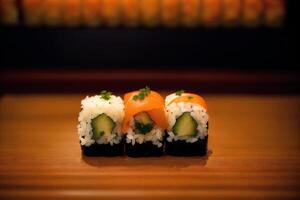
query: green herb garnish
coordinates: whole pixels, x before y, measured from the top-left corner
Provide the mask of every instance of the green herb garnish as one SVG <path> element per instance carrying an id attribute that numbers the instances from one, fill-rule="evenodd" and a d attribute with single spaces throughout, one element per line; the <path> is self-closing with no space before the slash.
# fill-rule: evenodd
<path id="1" fill-rule="evenodd" d="M 176 95 L 179 96 L 180 96 L 185 92 L 182 88 L 181 90 L 176 91 Z"/>
<path id="2" fill-rule="evenodd" d="M 188 96 L 189 101 L 190 100 L 193 99 L 193 96 Z"/>
<path id="3" fill-rule="evenodd" d="M 102 90 L 100 94 L 100 98 L 104 99 L 105 100 L 110 100 L 112 94 L 113 93 L 105 90 Z"/>
<path id="4" fill-rule="evenodd" d="M 147 97 L 151 91 L 149 87 L 147 86 L 144 88 L 140 89 L 138 94 L 133 96 L 132 100 L 133 99 L 135 101 L 140 100 L 144 100 L 146 96 Z"/>

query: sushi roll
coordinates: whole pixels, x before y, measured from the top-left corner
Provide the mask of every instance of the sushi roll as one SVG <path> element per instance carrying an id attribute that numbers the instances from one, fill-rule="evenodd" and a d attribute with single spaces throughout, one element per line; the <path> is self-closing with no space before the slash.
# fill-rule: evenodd
<path id="1" fill-rule="evenodd" d="M 17 1 L 15 0 L 0 0 L 0 22 L 5 25 L 14 25 L 18 24 L 19 20 L 19 15 L 17 5 Z"/>
<path id="2" fill-rule="evenodd" d="M 181 0 L 181 21 L 182 25 L 189 27 L 192 27 L 198 25 L 200 17 L 201 5 L 201 1 L 199 0 Z"/>
<path id="3" fill-rule="evenodd" d="M 221 0 L 202 0 L 202 8 L 203 6 L 201 20 L 204 26 L 206 26 L 210 27 L 219 25 L 221 18 L 222 12 L 221 14 L 222 8 L 222 4 Z"/>
<path id="4" fill-rule="evenodd" d="M 159 156 L 163 155 L 163 147 L 164 131 L 168 125 L 165 113 L 164 100 L 161 95 L 147 87 L 133 92 L 125 94 L 124 98 L 125 110 L 125 115 L 123 123 L 123 132 L 126 133 L 125 152 L 128 156 L 132 157 L 153 156 Z"/>
<path id="5" fill-rule="evenodd" d="M 244 0 L 243 7 L 243 12 L 242 16 L 243 24 L 246 26 L 250 27 L 254 27 L 262 23 L 262 19 L 264 8 L 264 4 L 262 0 Z"/>
<path id="6" fill-rule="evenodd" d="M 141 20 L 142 24 L 148 27 L 153 27 L 159 24 L 160 22 L 160 0 L 140 0 L 140 12 Z"/>
<path id="7" fill-rule="evenodd" d="M 133 27 L 138 25 L 139 21 L 139 4 L 140 0 L 121 0 L 122 16 L 122 21 L 125 26 Z"/>
<path id="8" fill-rule="evenodd" d="M 122 127 L 122 123 L 124 116 L 124 104 L 122 98 L 111 94 L 111 92 L 106 91 L 102 91 L 100 95 L 96 95 L 91 97 L 86 97 L 81 103 L 81 111 L 78 119 L 79 123 L 78 128 L 78 133 L 81 146 L 83 154 L 87 156 L 113 156 L 122 155 L 124 152 L 124 148 L 122 140 L 123 138 Z"/>
<path id="9" fill-rule="evenodd" d="M 120 0 L 101 0 L 102 8 L 101 12 L 103 21 L 105 25 L 113 27 L 119 25 L 121 20 L 120 15 Z"/>
<path id="10" fill-rule="evenodd" d="M 209 117 L 207 111 L 207 107 L 206 103 L 203 98 L 195 94 L 190 93 L 186 93 L 182 90 L 167 96 L 165 100 L 165 104 L 167 113 L 168 122 L 169 126 L 167 130 L 166 143 L 165 149 L 167 154 L 177 156 L 202 156 L 206 155 L 207 151 L 208 133 L 208 121 Z"/>
<path id="11" fill-rule="evenodd" d="M 240 0 L 223 0 L 223 22 L 225 26 L 233 26 L 238 24 L 241 16 L 242 5 L 242 1 Z"/>
<path id="12" fill-rule="evenodd" d="M 63 1 L 61 0 L 44 0 L 44 14 L 43 18 L 44 20 L 44 24 L 50 26 L 57 26 L 62 24 L 62 6 Z"/>
<path id="13" fill-rule="evenodd" d="M 178 25 L 179 24 L 180 16 L 179 17 L 180 11 L 180 0 L 162 0 L 161 3 L 161 16 L 162 24 L 168 27 L 174 27 Z"/>
<path id="14" fill-rule="evenodd" d="M 273 27 L 280 26 L 282 23 L 284 19 L 285 15 L 285 1 L 283 0 L 265 0 L 265 13 L 264 20 L 266 25 L 269 26 Z"/>
<path id="15" fill-rule="evenodd" d="M 81 15 L 81 0 L 64 0 L 63 3 L 63 24 L 67 26 L 76 26 L 80 25 Z"/>
<path id="16" fill-rule="evenodd" d="M 22 6 L 24 14 L 24 20 L 26 25 L 30 26 L 34 26 L 41 25 L 42 23 L 43 4 L 43 0 L 25 0 L 21 1 L 23 2 Z"/>
<path id="17" fill-rule="evenodd" d="M 84 25 L 93 27 L 98 26 L 101 22 L 101 1 L 97 0 L 82 0 L 82 21 Z"/>

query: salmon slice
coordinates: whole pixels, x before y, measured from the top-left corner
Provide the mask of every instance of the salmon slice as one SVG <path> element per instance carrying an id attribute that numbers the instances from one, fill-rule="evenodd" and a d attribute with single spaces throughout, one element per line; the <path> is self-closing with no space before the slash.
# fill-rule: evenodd
<path id="1" fill-rule="evenodd" d="M 168 124 L 165 113 L 164 100 L 162 96 L 158 93 L 154 91 L 152 91 L 142 100 L 139 99 L 135 101 L 133 98 L 134 96 L 139 94 L 139 91 L 133 91 L 135 92 L 131 92 L 124 95 L 125 113 L 124 121 L 123 122 L 122 130 L 125 134 L 128 131 L 129 127 L 129 123 L 132 118 L 137 114 L 141 112 L 147 112 L 155 123 L 155 124 L 161 128 L 166 129 L 168 126 Z"/>
<path id="2" fill-rule="evenodd" d="M 200 96 L 196 94 L 190 93 L 185 93 L 180 96 L 179 96 L 171 101 L 168 105 L 170 105 L 172 103 L 180 103 L 178 102 L 193 103 L 198 104 L 204 108 L 206 109 L 206 112 L 208 110 L 207 107 L 205 100 Z"/>

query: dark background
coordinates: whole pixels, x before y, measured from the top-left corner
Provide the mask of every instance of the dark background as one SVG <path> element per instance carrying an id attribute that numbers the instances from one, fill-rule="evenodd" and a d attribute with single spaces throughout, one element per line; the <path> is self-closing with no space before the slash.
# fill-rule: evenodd
<path id="1" fill-rule="evenodd" d="M 149 67 L 154 68 L 171 68 L 240 69 L 257 69 L 290 70 L 297 68 L 298 62 L 296 55 L 296 42 L 298 37 L 296 32 L 297 8 L 296 1 L 290 0 L 287 3 L 287 15 L 283 26 L 278 28 L 270 28 L 261 26 L 254 28 L 248 28 L 240 26 L 233 28 L 207 28 L 203 27 L 197 28 L 165 28 L 161 27 L 149 29 L 145 28 L 107 28 L 103 27 L 95 28 L 52 28 L 46 27 L 30 28 L 21 26 L 15 27 L 0 27 L 1 67 L 7 68 L 56 68 L 101 68 L 101 69 L 126 67 L 135 68 Z"/>

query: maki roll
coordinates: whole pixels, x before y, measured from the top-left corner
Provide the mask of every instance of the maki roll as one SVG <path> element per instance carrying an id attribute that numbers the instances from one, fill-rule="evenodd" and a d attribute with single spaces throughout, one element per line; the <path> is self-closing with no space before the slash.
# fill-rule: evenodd
<path id="1" fill-rule="evenodd" d="M 179 24 L 179 18 L 180 20 L 179 16 L 180 8 L 180 1 L 178 0 L 162 0 L 161 5 L 161 16 L 162 24 L 168 27 L 174 27 Z"/>
<path id="2" fill-rule="evenodd" d="M 163 155 L 163 148 L 164 130 L 168 127 L 167 120 L 165 114 L 164 104 L 164 100 L 161 95 L 154 91 L 152 91 L 147 87 L 136 91 L 125 94 L 124 98 L 125 110 L 125 115 L 123 123 L 123 132 L 126 133 L 125 152 L 128 156 L 132 157 L 153 156 L 159 156 Z"/>
<path id="3" fill-rule="evenodd" d="M 167 154 L 177 156 L 202 156 L 206 155 L 207 151 L 208 133 L 208 121 L 209 117 L 207 113 L 207 107 L 205 102 L 203 98 L 195 94 L 189 93 L 185 93 L 181 90 L 166 97 L 165 102 L 169 126 L 167 132 L 165 149 Z"/>
<path id="4" fill-rule="evenodd" d="M 139 21 L 139 1 L 141 0 L 121 0 L 122 12 L 122 20 L 124 25 L 126 26 L 133 27 L 138 25 Z"/>
<path id="5" fill-rule="evenodd" d="M 151 27 L 158 25 L 160 21 L 160 0 L 140 0 L 140 12 L 141 20 L 144 26 L 145 25 Z"/>
<path id="6" fill-rule="evenodd" d="M 101 2 L 98 0 L 83 0 L 82 3 L 82 20 L 84 25 L 93 27 L 98 26 L 101 22 Z"/>
<path id="7" fill-rule="evenodd" d="M 100 95 L 96 95 L 91 97 L 87 97 L 81 102 L 81 106 L 82 110 L 79 114 L 79 118 L 78 133 L 81 146 L 83 154 L 87 156 L 113 156 L 122 155 L 124 151 L 123 146 L 122 140 L 123 136 L 121 129 L 124 115 L 124 105 L 123 100 L 119 97 L 111 94 L 111 92 L 106 91 L 102 91 Z"/>
<path id="8" fill-rule="evenodd" d="M 198 25 L 200 16 L 201 3 L 200 0 L 181 0 L 181 21 L 184 26 L 191 27 Z"/>

